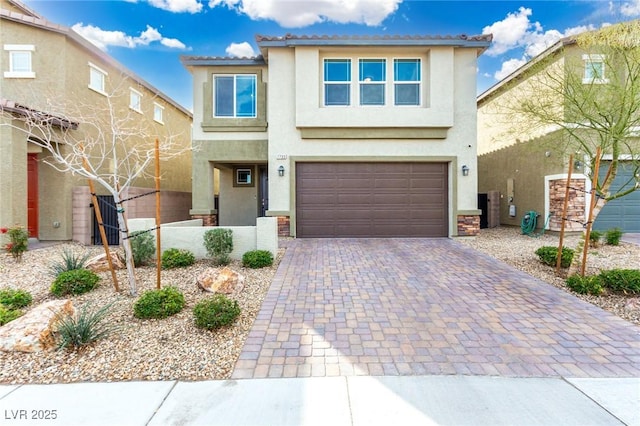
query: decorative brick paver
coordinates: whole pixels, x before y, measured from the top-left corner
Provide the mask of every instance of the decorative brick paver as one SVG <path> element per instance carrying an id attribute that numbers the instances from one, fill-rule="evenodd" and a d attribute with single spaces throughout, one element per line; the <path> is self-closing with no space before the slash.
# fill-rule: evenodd
<path id="1" fill-rule="evenodd" d="M 495 259 L 448 239 L 298 239 L 290 242 L 233 372 L 232 378 L 450 374 L 522 377 L 640 377 L 640 328 Z"/>

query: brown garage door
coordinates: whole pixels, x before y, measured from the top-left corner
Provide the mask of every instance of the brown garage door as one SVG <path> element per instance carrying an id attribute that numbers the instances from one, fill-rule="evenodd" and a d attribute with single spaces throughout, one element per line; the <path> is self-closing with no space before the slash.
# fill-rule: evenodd
<path id="1" fill-rule="evenodd" d="M 296 233 L 298 237 L 446 237 L 448 233 L 448 202 L 447 163 L 296 163 Z"/>

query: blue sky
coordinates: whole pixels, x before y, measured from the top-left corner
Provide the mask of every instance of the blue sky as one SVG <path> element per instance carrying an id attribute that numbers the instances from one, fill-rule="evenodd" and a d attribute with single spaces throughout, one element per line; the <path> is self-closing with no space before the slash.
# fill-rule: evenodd
<path id="1" fill-rule="evenodd" d="M 25 0 L 25 4 L 52 22 L 72 27 L 121 63 L 188 109 L 192 109 L 192 78 L 179 59 L 180 55 L 225 56 L 251 56 L 256 54 L 255 34 L 276 36 L 291 33 L 297 34 L 446 35 L 494 33 L 494 42 L 491 48 L 480 57 L 478 65 L 478 93 L 484 90 L 562 37 L 616 22 L 640 18 L 640 0 L 555 0 L 511 1 L 483 0 L 469 1 L 447 0 L 160 0 L 93 1 Z"/>

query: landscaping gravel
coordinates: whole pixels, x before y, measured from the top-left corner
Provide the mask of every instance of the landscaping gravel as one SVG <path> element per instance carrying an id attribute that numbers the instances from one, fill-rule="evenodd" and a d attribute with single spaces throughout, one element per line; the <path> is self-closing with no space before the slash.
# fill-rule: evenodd
<path id="1" fill-rule="evenodd" d="M 285 249 L 280 249 L 272 267 L 255 270 L 244 268 L 236 261 L 229 266 L 246 277 L 243 288 L 228 296 L 238 301 L 242 311 L 234 325 L 217 331 L 205 331 L 195 327 L 192 310 L 197 302 L 211 295 L 197 288 L 194 278 L 211 265 L 209 261 L 199 261 L 191 267 L 162 271 L 162 286 L 176 286 L 184 293 L 186 305 L 183 311 L 172 317 L 160 320 L 141 320 L 133 317 L 133 305 L 136 298 L 129 295 L 125 269 L 117 272 L 121 290 L 115 293 L 109 272 L 99 273 L 102 279 L 98 288 L 84 295 L 72 297 L 75 307 L 81 307 L 88 302 L 94 309 L 113 303 L 108 319 L 118 329 L 112 335 L 79 352 L 54 350 L 42 353 L 13 353 L 0 351 L 0 384 L 153 380 L 176 380 L 191 381 L 229 378 Z M 539 247 L 545 245 L 558 246 L 558 236 L 549 234 L 533 237 L 521 235 L 519 229 L 506 227 L 482 230 L 478 237 L 457 241 L 502 260 L 550 284 L 569 292 L 563 278 L 555 276 L 554 269 L 541 264 L 534 252 Z M 49 269 L 51 262 L 62 259 L 63 250 L 71 250 L 76 253 L 100 254 L 102 247 L 85 247 L 71 242 L 25 252 L 22 263 L 16 263 L 8 254 L 0 254 L 0 287 L 24 288 L 33 295 L 35 305 L 51 299 L 49 288 L 53 279 Z M 602 246 L 589 251 L 588 272 L 596 273 L 601 269 L 640 267 L 640 246 L 622 242 L 619 246 Z M 640 310 L 634 309 L 625 308 L 630 297 L 617 295 L 593 296 L 575 295 L 640 326 Z M 156 267 L 136 268 L 139 294 L 156 286 Z M 573 234 L 565 239 L 565 246 L 576 247 L 580 237 Z"/>

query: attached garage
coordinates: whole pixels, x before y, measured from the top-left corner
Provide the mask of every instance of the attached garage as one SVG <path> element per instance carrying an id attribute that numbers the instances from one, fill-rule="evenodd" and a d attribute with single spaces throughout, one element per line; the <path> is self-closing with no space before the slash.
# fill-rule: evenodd
<path id="1" fill-rule="evenodd" d="M 636 233 L 640 232 L 640 190 L 637 190 L 619 199 L 613 200 L 607 203 L 598 215 L 594 224 L 594 229 L 599 230 L 605 230 L 617 227 L 628 233 Z M 619 162 L 620 166 L 615 180 L 612 185 L 611 192 L 617 192 L 623 188 L 628 188 L 635 185 L 634 168 L 630 163 Z M 604 174 L 608 168 L 606 162 L 600 169 Z"/>
<path id="2" fill-rule="evenodd" d="M 448 189 L 448 163 L 351 163 L 298 162 L 296 166 L 296 237 L 320 238 L 327 237 L 447 237 L 449 232 Z"/>

